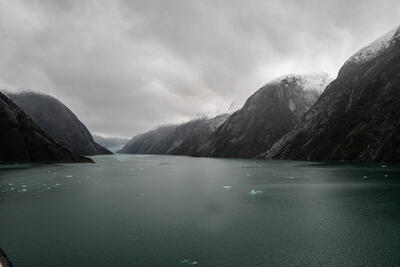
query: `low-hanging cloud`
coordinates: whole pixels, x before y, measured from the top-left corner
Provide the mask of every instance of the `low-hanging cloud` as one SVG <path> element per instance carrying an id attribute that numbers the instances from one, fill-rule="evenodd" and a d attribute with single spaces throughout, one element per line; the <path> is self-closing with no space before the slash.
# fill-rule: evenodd
<path id="1" fill-rule="evenodd" d="M 92 132 L 129 137 L 160 124 L 185 121 L 200 113 L 212 115 L 225 112 L 233 101 L 241 103 L 262 84 L 276 77 L 289 73 L 327 72 L 334 77 L 345 60 L 361 47 L 397 25 L 400 14 L 400 2 L 396 0 L 357 0 L 351 1 L 335 0 L 288 0 L 250 1 L 232 0 L 187 0 L 127 1 L 90 0 L 86 1 L 20 0 L 0 0 L 0 87 L 6 89 L 29 88 L 56 96 L 74 111 Z"/>

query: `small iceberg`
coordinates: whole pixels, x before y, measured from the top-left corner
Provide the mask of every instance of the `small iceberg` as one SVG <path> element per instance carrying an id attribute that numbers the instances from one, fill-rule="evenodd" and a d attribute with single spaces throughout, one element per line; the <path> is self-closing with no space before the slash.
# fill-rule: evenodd
<path id="1" fill-rule="evenodd" d="M 367 176 L 363 176 L 363 179 L 367 179 L 369 177 Z"/>
<path id="2" fill-rule="evenodd" d="M 64 177 L 68 178 L 72 178 L 74 176 L 70 175 L 67 175 Z"/>
<path id="3" fill-rule="evenodd" d="M 382 168 L 387 168 L 389 166 L 385 165 L 381 165 Z"/>
<path id="4" fill-rule="evenodd" d="M 196 261 L 188 259 L 185 259 L 181 261 L 182 264 L 189 265 L 196 265 L 199 263 Z"/>
<path id="5" fill-rule="evenodd" d="M 264 193 L 262 192 L 264 191 L 252 189 L 248 194 L 251 195 L 256 195 Z"/>
<path id="6" fill-rule="evenodd" d="M 223 185 L 223 189 L 227 191 L 231 190 L 232 188 L 232 186 L 228 185 L 224 186 Z"/>

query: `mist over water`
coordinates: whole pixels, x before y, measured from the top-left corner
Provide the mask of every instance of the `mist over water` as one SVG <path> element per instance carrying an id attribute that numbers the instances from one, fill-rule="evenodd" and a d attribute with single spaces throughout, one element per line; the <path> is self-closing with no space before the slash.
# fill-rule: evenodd
<path id="1" fill-rule="evenodd" d="M 185 266 L 197 261 L 199 266 L 336 265 L 400 265 L 400 257 L 396 249 L 400 247 L 400 168 L 382 165 L 338 164 L 304 162 L 212 159 L 166 156 L 114 155 L 93 157 L 97 164 L 0 165 L 0 244 L 15 266 Z"/>

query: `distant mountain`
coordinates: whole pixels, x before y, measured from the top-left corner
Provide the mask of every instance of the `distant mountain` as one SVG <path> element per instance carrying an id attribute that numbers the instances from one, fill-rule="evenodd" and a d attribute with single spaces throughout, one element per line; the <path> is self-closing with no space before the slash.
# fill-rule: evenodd
<path id="1" fill-rule="evenodd" d="M 155 129 L 150 131 L 133 137 L 119 152 L 125 154 L 165 154 L 166 150 L 160 148 L 161 144 L 171 131 L 177 127 L 176 125 L 164 125 L 166 126 L 161 126 Z"/>
<path id="2" fill-rule="evenodd" d="M 98 135 L 93 135 L 93 138 L 95 142 L 113 152 L 116 152 L 123 148 L 125 144 L 130 140 L 126 138 L 107 137 L 103 137 Z"/>
<path id="3" fill-rule="evenodd" d="M 72 162 L 93 162 L 89 159 L 81 156 L 62 146 L 46 134 L 36 123 L 5 95 L 0 92 L 0 162 L 32 162 L 41 161 Z"/>
<path id="4" fill-rule="evenodd" d="M 383 36 L 364 48 L 348 59 L 341 69 L 336 80 L 329 85 L 318 101 L 305 115 L 295 129 L 280 140 L 266 154 L 266 158 L 301 160 L 338 160 L 364 162 L 400 162 L 400 27 Z"/>
<path id="5" fill-rule="evenodd" d="M 266 84 L 254 94 L 250 96 L 242 108 L 231 115 L 211 136 L 207 143 L 202 149 L 199 155 L 203 156 L 218 157 L 228 157 L 251 158 L 256 157 L 268 149 L 280 138 L 287 133 L 292 130 L 303 114 L 314 104 L 329 82 L 328 74 L 316 74 L 314 75 L 288 75 L 274 80 Z"/>
<path id="6" fill-rule="evenodd" d="M 156 129 L 134 137 L 130 140 L 120 152 L 121 153 L 134 154 L 162 154 L 185 155 L 196 155 L 204 143 L 216 128 L 228 118 L 229 114 L 223 114 L 210 119 L 205 118 L 193 120 L 183 124 L 163 126 Z"/>
<path id="7" fill-rule="evenodd" d="M 175 136 L 179 136 L 179 132 L 186 132 L 185 136 L 181 139 L 178 138 L 178 140 L 170 151 L 170 154 L 180 155 L 197 156 L 204 145 L 208 140 L 212 133 L 224 122 L 229 118 L 229 114 L 222 114 L 211 119 L 204 119 L 194 120 L 180 126 L 175 129 Z"/>
<path id="8" fill-rule="evenodd" d="M 76 116 L 73 112 L 57 99 L 51 96 L 34 92 L 22 92 L 20 93 L 7 93 L 7 95 L 33 119 L 47 134 L 56 140 L 61 144 L 75 152 L 81 155 L 88 155 L 111 154 L 113 153 L 95 142 L 94 141 L 92 136 L 86 127 Z"/>

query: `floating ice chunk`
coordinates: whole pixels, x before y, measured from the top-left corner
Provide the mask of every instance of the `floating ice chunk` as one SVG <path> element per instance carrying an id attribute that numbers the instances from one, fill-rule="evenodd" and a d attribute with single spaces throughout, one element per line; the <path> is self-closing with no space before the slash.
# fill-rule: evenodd
<path id="1" fill-rule="evenodd" d="M 363 179 L 367 179 L 369 177 L 367 176 L 363 176 Z"/>
<path id="2" fill-rule="evenodd" d="M 27 185 L 23 184 L 22 187 L 25 188 L 26 186 Z"/>
<path id="3" fill-rule="evenodd" d="M 223 189 L 227 190 L 227 191 L 232 189 L 232 186 L 226 185 L 227 186 L 223 186 Z"/>
<path id="4" fill-rule="evenodd" d="M 67 175 L 64 177 L 68 178 L 72 178 L 74 176 L 70 175 Z"/>
<path id="5" fill-rule="evenodd" d="M 188 259 L 185 259 L 181 261 L 182 264 L 189 265 L 197 265 L 198 263 L 197 261 Z"/>
<path id="6" fill-rule="evenodd" d="M 249 173 L 247 173 L 246 176 L 249 177 L 252 175 Z"/>
<path id="7" fill-rule="evenodd" d="M 55 186 L 59 186 L 63 184 L 57 183 L 56 182 Z"/>
<path id="8" fill-rule="evenodd" d="M 262 192 L 264 191 L 252 189 L 248 194 L 251 195 L 256 195 L 264 193 Z"/>
<path id="9" fill-rule="evenodd" d="M 26 192 L 27 191 L 24 187 L 21 191 L 22 192 Z"/>
<path id="10" fill-rule="evenodd" d="M 295 177 L 291 176 L 290 175 L 289 179 L 295 179 Z"/>
<path id="11" fill-rule="evenodd" d="M 381 165 L 382 168 L 387 168 L 389 166 L 385 165 Z"/>
<path id="12" fill-rule="evenodd" d="M 386 173 L 385 177 L 387 178 L 388 176 Z"/>

